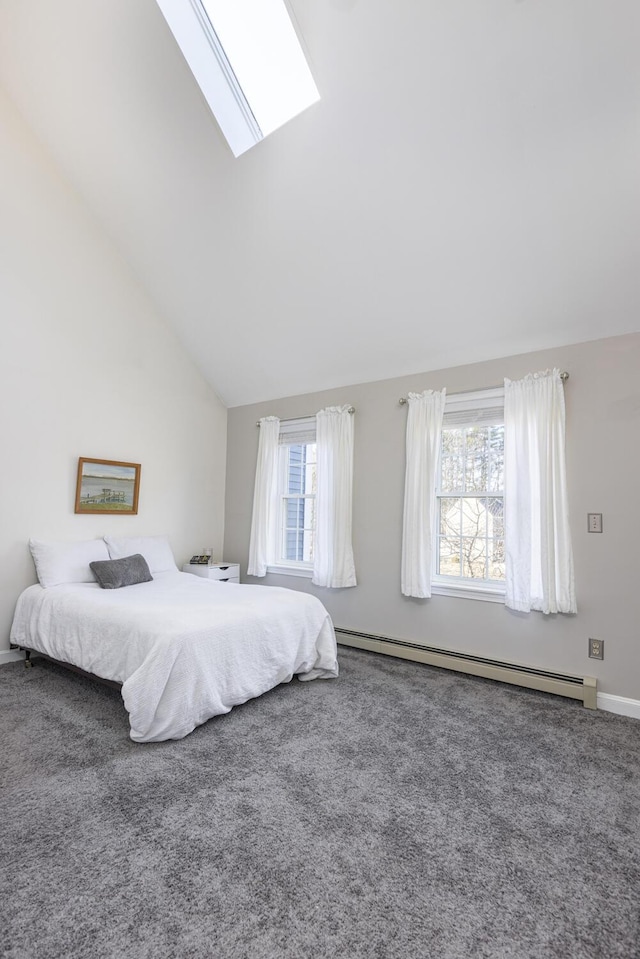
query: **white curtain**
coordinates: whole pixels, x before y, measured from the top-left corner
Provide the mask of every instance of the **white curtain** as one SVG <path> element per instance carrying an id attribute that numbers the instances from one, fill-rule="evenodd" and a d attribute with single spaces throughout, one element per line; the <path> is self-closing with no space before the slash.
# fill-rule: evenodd
<path id="1" fill-rule="evenodd" d="M 403 595 L 421 598 L 430 598 L 431 592 L 432 558 L 436 516 L 436 484 L 446 390 L 439 392 L 428 390 L 420 394 L 408 393 L 408 411 L 406 435 L 406 464 L 401 571 L 401 590 Z"/>
<path id="2" fill-rule="evenodd" d="M 277 535 L 278 499 L 278 458 L 280 422 L 278 417 L 271 416 L 260 419 L 260 428 L 254 494 L 247 575 L 262 577 L 266 575 L 268 565 L 273 562 L 272 550 Z"/>
<path id="3" fill-rule="evenodd" d="M 349 406 L 327 408 L 318 412 L 316 420 L 317 469 L 316 514 L 316 539 L 312 581 L 315 585 L 333 588 L 356 586 L 356 580 L 352 544 L 353 443 L 354 435 L 353 415 L 349 413 Z"/>
<path id="4" fill-rule="evenodd" d="M 539 610 L 545 613 L 573 613 L 577 612 L 571 540 L 569 526 L 565 458 L 565 415 L 564 390 L 559 370 L 531 374 L 518 381 L 505 380 L 505 528 L 506 606 L 521 611 Z"/>

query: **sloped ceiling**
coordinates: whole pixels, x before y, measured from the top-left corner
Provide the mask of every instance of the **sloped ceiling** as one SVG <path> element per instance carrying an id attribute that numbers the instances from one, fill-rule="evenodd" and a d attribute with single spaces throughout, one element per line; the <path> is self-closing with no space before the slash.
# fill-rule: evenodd
<path id="1" fill-rule="evenodd" d="M 629 0 L 291 0 L 290 5 L 322 96 L 321 102 L 238 159 L 233 159 L 154 0 L 0 0 L 0 80 L 37 135 L 102 224 L 227 406 L 454 365 L 640 329 L 640 3 Z"/>

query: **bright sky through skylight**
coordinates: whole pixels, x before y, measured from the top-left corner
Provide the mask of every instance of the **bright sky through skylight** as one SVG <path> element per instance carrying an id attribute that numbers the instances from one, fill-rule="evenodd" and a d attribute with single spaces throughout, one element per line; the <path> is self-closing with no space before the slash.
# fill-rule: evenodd
<path id="1" fill-rule="evenodd" d="M 229 60 L 237 79 L 262 131 L 265 136 L 319 99 L 318 92 L 283 0 L 201 0 Z"/>
<path id="2" fill-rule="evenodd" d="M 238 156 L 320 98 L 294 28 L 283 0 L 156 0 L 234 154 Z"/>

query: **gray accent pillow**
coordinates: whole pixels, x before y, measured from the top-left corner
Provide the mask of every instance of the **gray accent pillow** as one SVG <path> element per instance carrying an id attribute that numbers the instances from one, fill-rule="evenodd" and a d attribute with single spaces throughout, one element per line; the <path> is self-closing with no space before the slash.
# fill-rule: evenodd
<path id="1" fill-rule="evenodd" d="M 100 587 L 104 589 L 114 589 L 146 582 L 153 581 L 147 562 L 141 554 L 134 554 L 120 559 L 99 561 L 93 561 L 89 565 Z"/>

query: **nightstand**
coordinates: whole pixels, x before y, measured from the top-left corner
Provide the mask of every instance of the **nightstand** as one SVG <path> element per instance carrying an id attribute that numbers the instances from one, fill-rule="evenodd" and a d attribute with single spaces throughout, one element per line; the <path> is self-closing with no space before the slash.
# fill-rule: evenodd
<path id="1" fill-rule="evenodd" d="M 190 573 L 201 577 L 222 582 L 229 582 L 240 583 L 240 568 L 239 564 L 227 563 L 216 563 L 209 565 L 188 564 L 183 564 L 182 571 L 186 573 Z"/>

